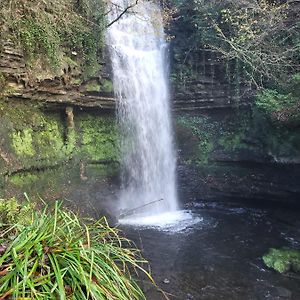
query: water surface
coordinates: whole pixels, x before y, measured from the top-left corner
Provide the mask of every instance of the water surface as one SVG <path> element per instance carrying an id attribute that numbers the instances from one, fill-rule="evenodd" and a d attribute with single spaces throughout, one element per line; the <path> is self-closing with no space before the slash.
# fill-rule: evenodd
<path id="1" fill-rule="evenodd" d="M 198 222 L 188 224 L 184 226 L 165 228 L 146 226 L 122 226 L 128 236 L 134 239 L 139 247 L 143 249 L 144 256 L 150 261 L 154 278 L 165 291 L 171 294 L 170 299 L 224 299 L 228 300 L 267 299 L 300 299 L 300 277 L 293 274 L 282 275 L 265 267 L 261 258 L 271 247 L 281 247 L 286 246 L 300 248 L 300 212 L 285 209 L 259 208 L 244 207 L 244 204 L 234 203 L 220 204 L 215 202 L 207 203 L 190 203 L 187 208 L 192 210 L 194 218 L 198 218 Z M 160 293 L 146 285 L 144 286 L 149 300 L 163 299 Z"/>

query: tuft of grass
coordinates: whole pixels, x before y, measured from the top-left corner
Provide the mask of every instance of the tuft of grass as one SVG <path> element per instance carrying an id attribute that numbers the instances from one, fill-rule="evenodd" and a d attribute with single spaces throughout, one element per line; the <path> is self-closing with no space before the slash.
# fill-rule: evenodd
<path id="1" fill-rule="evenodd" d="M 10 243 L 3 243 L 0 247 L 0 299 L 76 299 L 80 300 L 91 299 L 114 299 L 118 300 L 139 299 L 146 299 L 135 279 L 142 275 L 153 281 L 150 275 L 142 266 L 146 261 L 141 257 L 140 253 L 129 240 L 120 236 L 118 229 L 110 227 L 105 218 L 95 221 L 88 219 L 82 220 L 74 213 L 62 208 L 61 202 L 56 202 L 53 210 L 47 207 L 41 212 L 33 211 L 30 223 L 25 225 L 19 222 L 8 227 L 1 227 L 0 236 Z"/>

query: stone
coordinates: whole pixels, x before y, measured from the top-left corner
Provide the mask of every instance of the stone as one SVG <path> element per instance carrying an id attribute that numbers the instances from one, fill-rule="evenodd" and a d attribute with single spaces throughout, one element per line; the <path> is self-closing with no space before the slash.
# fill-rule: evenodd
<path id="1" fill-rule="evenodd" d="M 279 296 L 283 298 L 291 298 L 292 294 L 293 293 L 289 290 L 283 287 L 276 287 L 276 289 L 278 293 Z"/>

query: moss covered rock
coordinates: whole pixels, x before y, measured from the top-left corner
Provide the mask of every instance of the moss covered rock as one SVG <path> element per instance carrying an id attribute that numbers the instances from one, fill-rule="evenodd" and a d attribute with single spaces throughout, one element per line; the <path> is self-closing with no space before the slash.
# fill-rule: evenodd
<path id="1" fill-rule="evenodd" d="M 21 195 L 26 191 L 32 198 L 34 194 L 42 196 L 46 199 L 58 198 L 67 194 L 72 189 L 72 185 L 77 185 L 84 180 L 99 180 L 113 176 L 117 174 L 119 165 L 118 133 L 114 115 L 78 110 L 74 111 L 71 127 L 64 107 L 48 110 L 44 107 L 39 106 L 32 102 L 26 103 L 17 101 L 5 102 L 0 102 L 0 133 L 1 137 L 0 144 L 0 197 L 10 197 L 10 195 Z"/>
<path id="2" fill-rule="evenodd" d="M 101 161 L 105 162 L 110 161 L 114 161 L 114 162 L 119 160 L 118 141 L 117 129 L 114 120 L 111 116 L 102 116 L 101 118 L 97 118 L 90 116 L 86 116 L 80 120 L 81 142 L 81 148 L 82 156 L 86 159 L 94 161 Z"/>
<path id="3" fill-rule="evenodd" d="M 267 254 L 263 256 L 263 260 L 266 266 L 270 268 L 272 268 L 281 273 L 283 273 L 289 271 L 300 272 L 300 252 L 299 250 L 291 249 L 277 249 L 271 248 Z"/>

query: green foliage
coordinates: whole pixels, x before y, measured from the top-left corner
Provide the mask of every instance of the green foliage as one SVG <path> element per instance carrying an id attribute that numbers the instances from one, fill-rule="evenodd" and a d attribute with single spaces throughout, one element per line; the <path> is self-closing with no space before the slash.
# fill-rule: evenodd
<path id="1" fill-rule="evenodd" d="M 139 299 L 145 299 L 143 293 L 132 276 L 131 272 L 142 273 L 153 282 L 149 274 L 141 266 L 145 261 L 140 255 L 139 251 L 131 246 L 131 242 L 122 237 L 117 229 L 109 227 L 104 217 L 98 221 L 88 220 L 82 221 L 72 212 L 62 208 L 60 204 L 56 202 L 54 211 L 46 207 L 43 212 L 32 211 L 32 221 L 25 226 L 19 223 L 13 224 L 15 238 L 5 246 L 6 250 L 0 257 L 1 276 L 0 281 L 0 296 L 4 298 L 9 297 L 16 299 L 76 299 L 80 300 L 89 299 L 114 299 L 118 300 Z M 12 234 L 7 228 L 2 234 L 7 237 Z"/>
<path id="2" fill-rule="evenodd" d="M 53 25 L 49 19 L 45 16 L 46 17 L 39 20 L 32 18 L 27 17 L 14 24 L 14 28 L 18 33 L 26 54 L 31 62 L 39 54 L 44 55 L 49 61 L 50 65 L 57 66 L 59 65 L 59 54 L 60 38 L 58 33 Z"/>
<path id="3" fill-rule="evenodd" d="M 296 97 L 300 97 L 300 72 L 298 73 L 296 73 L 291 76 L 289 81 L 288 84 L 287 89 L 292 92 L 292 94 Z"/>
<path id="4" fill-rule="evenodd" d="M 293 74 L 299 72 L 300 44 L 300 21 L 293 16 L 299 9 L 292 4 L 284 3 L 287 1 L 253 1 L 249 0 L 243 1 L 228 0 L 224 1 L 212 0 L 199 0 L 177 1 L 173 0 L 174 5 L 178 8 L 180 16 L 177 26 L 185 29 L 180 31 L 183 49 L 181 61 L 188 62 L 193 55 L 197 55 L 197 50 L 209 48 L 218 52 L 230 69 L 229 76 L 233 83 L 239 81 L 246 82 L 250 85 L 261 86 L 268 84 L 286 85 L 288 74 Z M 196 58 L 192 68 L 197 69 L 197 62 Z M 175 46 L 181 42 L 174 42 Z"/>
<path id="5" fill-rule="evenodd" d="M 14 37 L 16 42 L 21 43 L 32 66 L 38 58 L 45 59 L 54 68 L 59 67 L 63 61 L 63 55 L 70 57 L 75 51 L 77 59 L 81 64 L 85 78 L 95 75 L 100 68 L 99 61 L 101 58 L 101 52 L 103 48 L 103 33 L 105 29 L 105 3 L 100 0 L 80 0 L 76 1 L 70 0 L 63 1 L 49 0 L 43 1 L 35 0 L 25 3 L 21 0 L 5 0 L 0 5 L 0 17 L 3 22 L 0 26 L 1 35 L 9 33 L 10 37 Z"/>
<path id="6" fill-rule="evenodd" d="M 294 122 L 299 123 L 300 119 L 300 102 L 299 98 L 300 88 L 300 75 L 295 73 L 288 82 L 286 88 L 281 90 L 280 92 L 274 89 L 264 89 L 258 93 L 255 100 L 255 104 L 257 108 L 265 114 L 268 118 L 284 123 L 290 123 Z"/>
<path id="7" fill-rule="evenodd" d="M 293 129 L 292 123 L 282 123 L 282 121 L 278 122 L 278 120 L 271 119 L 269 115 L 266 115 L 266 113 L 255 109 L 253 112 L 253 121 L 251 127 L 251 134 L 253 138 L 257 141 L 266 154 L 273 156 L 274 160 L 280 162 L 292 161 L 295 159 L 299 159 L 300 155 L 300 135 L 299 131 Z"/>
<path id="8" fill-rule="evenodd" d="M 206 117 L 188 117 L 182 116 L 177 119 L 177 123 L 182 126 L 187 130 L 192 132 L 192 137 L 190 138 L 196 137 L 197 149 L 196 153 L 192 154 L 190 158 L 191 159 L 198 164 L 207 164 L 209 161 L 209 157 L 214 147 L 214 142 L 212 137 L 214 129 L 214 124 L 208 124 Z M 207 125 L 209 127 L 207 131 L 206 129 Z"/>
<path id="9" fill-rule="evenodd" d="M 267 254 L 263 256 L 263 260 L 265 264 L 267 267 L 275 269 L 276 271 L 280 273 L 284 273 L 291 270 L 295 272 L 300 272 L 300 252 L 299 250 L 289 249 L 275 249 L 271 248 Z"/>
<path id="10" fill-rule="evenodd" d="M 298 99 L 294 98 L 292 94 L 281 94 L 275 90 L 265 89 L 257 95 L 256 101 L 255 103 L 258 108 L 264 111 L 269 114 L 271 114 L 280 110 L 287 108 L 292 107 L 296 105 L 298 101 Z"/>
<path id="11" fill-rule="evenodd" d="M 245 138 L 245 131 L 243 130 L 239 130 L 241 131 L 237 131 L 223 134 L 218 141 L 219 145 L 223 148 L 228 151 L 237 150 L 249 147 L 243 143 L 243 139 Z"/>
<path id="12" fill-rule="evenodd" d="M 7 199 L 0 199 L 0 228 L 2 228 L 8 226 L 12 224 L 16 224 L 25 225 L 30 223 L 31 221 L 32 211 L 35 207 L 35 205 L 29 202 L 24 203 L 20 204 L 16 199 L 17 198 L 11 198 Z"/>

